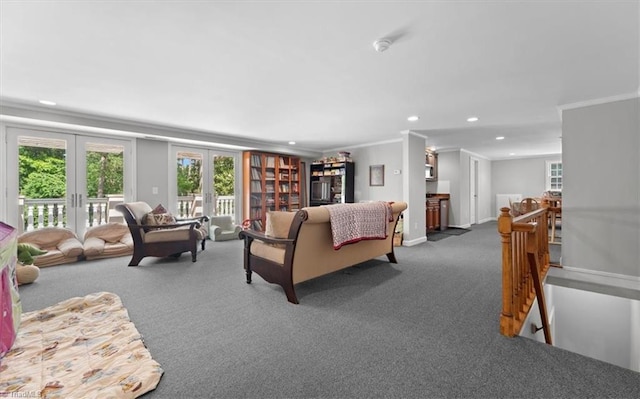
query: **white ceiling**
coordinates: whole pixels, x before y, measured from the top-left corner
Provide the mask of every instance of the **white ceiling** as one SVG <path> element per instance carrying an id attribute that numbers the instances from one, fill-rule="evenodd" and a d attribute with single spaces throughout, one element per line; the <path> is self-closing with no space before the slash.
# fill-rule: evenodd
<path id="1" fill-rule="evenodd" d="M 639 93 L 640 9 L 639 1 L 298 1 L 1 1 L 1 59 L 0 96 L 5 104 L 36 104 L 39 99 L 54 100 L 58 109 L 143 122 L 151 122 L 205 132 L 260 140 L 280 145 L 295 139 L 297 148 L 315 151 L 347 150 L 358 145 L 398 139 L 407 129 L 428 137 L 427 143 L 440 150 L 460 147 L 491 159 L 561 153 L 561 121 L 557 106 Z M 387 36 L 395 43 L 384 53 L 375 52 L 371 42 Z M 409 115 L 420 115 L 419 122 L 407 122 Z M 468 116 L 479 116 L 479 122 L 466 123 Z"/>

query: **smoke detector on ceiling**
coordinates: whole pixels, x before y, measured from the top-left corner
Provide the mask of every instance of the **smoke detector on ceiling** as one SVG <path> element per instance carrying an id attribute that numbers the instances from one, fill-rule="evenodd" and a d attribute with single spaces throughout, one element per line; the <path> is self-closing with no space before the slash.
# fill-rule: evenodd
<path id="1" fill-rule="evenodd" d="M 387 39 L 378 39 L 380 40 L 376 40 L 373 44 L 374 49 L 378 52 L 383 52 L 388 49 L 391 44 L 392 44 L 391 40 Z"/>

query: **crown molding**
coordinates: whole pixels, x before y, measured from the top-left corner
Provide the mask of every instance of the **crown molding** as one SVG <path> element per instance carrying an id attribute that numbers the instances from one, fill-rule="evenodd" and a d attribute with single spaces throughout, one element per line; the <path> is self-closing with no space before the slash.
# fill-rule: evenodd
<path id="1" fill-rule="evenodd" d="M 232 136 L 213 132 L 201 131 L 182 127 L 157 124 L 149 122 L 120 119 L 103 115 L 88 114 L 66 109 L 46 108 L 4 98 L 0 102 L 0 120 L 6 123 L 12 123 L 28 127 L 32 126 L 98 134 L 114 135 L 179 143 L 238 150 L 257 150 L 283 153 L 312 158 L 319 156 L 321 152 L 298 147 L 292 148 L 270 142 Z"/>
<path id="2" fill-rule="evenodd" d="M 636 98 L 640 98 L 640 87 L 639 90 L 635 92 L 626 93 L 608 97 L 601 98 L 582 101 L 578 102 L 559 105 L 557 108 L 562 117 L 562 111 L 586 107 L 588 106 L 599 105 L 619 101 L 627 100 Z"/>

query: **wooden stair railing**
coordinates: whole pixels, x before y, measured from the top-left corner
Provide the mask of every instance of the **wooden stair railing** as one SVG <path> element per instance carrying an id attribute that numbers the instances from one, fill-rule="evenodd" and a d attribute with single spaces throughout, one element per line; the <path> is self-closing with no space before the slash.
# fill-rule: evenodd
<path id="1" fill-rule="evenodd" d="M 548 219 L 547 208 L 541 208 L 515 218 L 510 215 L 510 208 L 501 208 L 501 214 L 498 219 L 498 230 L 501 236 L 502 250 L 502 310 L 500 318 L 500 334 L 511 337 L 519 333 L 537 295 L 546 343 L 552 345 L 542 282 L 549 269 Z"/>

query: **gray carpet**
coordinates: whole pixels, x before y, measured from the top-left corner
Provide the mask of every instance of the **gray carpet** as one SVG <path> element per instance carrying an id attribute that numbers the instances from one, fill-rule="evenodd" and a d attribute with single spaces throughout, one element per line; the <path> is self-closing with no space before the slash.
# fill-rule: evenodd
<path id="1" fill-rule="evenodd" d="M 500 242 L 495 223 L 486 223 L 459 237 L 408 248 L 395 248 L 399 264 L 391 265 L 382 258 L 296 286 L 300 305 L 288 304 L 280 287 L 266 283 L 256 274 L 252 285 L 244 283 L 241 241 L 209 242 L 196 263 L 190 263 L 190 256 L 163 260 L 145 258 L 139 267 L 127 267 L 128 257 L 44 268 L 36 284 L 20 287 L 24 311 L 42 308 L 70 297 L 106 290 L 119 295 L 153 355 L 166 371 L 157 389 L 144 398 L 361 398 L 378 397 L 411 398 L 634 398 L 640 397 L 640 374 L 626 369 L 523 338 L 505 338 L 498 333 L 501 291 Z"/>

